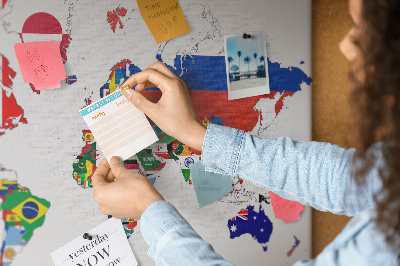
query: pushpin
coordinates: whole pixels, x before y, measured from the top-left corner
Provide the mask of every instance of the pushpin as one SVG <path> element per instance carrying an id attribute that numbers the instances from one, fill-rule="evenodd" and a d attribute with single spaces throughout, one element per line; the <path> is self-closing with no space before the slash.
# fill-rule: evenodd
<path id="1" fill-rule="evenodd" d="M 84 239 L 92 240 L 93 238 L 93 236 L 88 233 L 84 233 L 83 236 Z"/>
<path id="2" fill-rule="evenodd" d="M 251 37 L 251 35 L 249 34 L 244 33 L 243 36 L 244 39 L 250 39 Z"/>

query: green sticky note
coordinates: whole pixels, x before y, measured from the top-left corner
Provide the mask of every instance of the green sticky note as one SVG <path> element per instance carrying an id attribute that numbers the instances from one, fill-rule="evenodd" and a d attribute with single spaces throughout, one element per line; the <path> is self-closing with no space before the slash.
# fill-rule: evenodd
<path id="1" fill-rule="evenodd" d="M 231 181 L 230 176 L 223 175 L 215 173 L 207 172 L 206 173 L 205 168 L 201 162 L 200 161 L 190 166 L 190 170 L 194 187 L 200 208 L 201 208 L 209 204 L 227 194 L 232 191 L 232 185 Z"/>

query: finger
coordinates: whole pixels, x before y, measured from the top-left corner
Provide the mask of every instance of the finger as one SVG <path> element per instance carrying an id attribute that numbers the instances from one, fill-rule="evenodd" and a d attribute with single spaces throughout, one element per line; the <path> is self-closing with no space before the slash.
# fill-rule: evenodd
<path id="1" fill-rule="evenodd" d="M 156 87 L 153 83 L 149 82 L 144 82 L 146 83 L 140 83 L 136 85 L 135 90 L 138 91 L 142 91 L 148 88 L 155 87 Z"/>
<path id="2" fill-rule="evenodd" d="M 165 64 L 160 61 L 158 61 L 152 65 L 147 68 L 150 68 L 156 70 L 161 73 L 171 78 L 179 79 Z"/>
<path id="3" fill-rule="evenodd" d="M 110 159 L 110 163 L 111 171 L 112 171 L 114 175 L 117 179 L 124 178 L 124 173 L 130 173 L 124 166 L 122 163 L 122 161 L 119 157 L 115 156 L 114 156 Z"/>
<path id="4" fill-rule="evenodd" d="M 163 93 L 172 83 L 173 82 L 177 82 L 171 78 L 158 71 L 154 69 L 149 68 L 145 70 L 138 73 L 134 74 L 125 81 L 121 86 L 121 90 L 123 90 L 124 91 L 127 86 L 131 88 L 136 85 L 142 83 L 150 82 L 160 89 Z"/>
<path id="5" fill-rule="evenodd" d="M 110 167 L 106 159 L 103 159 L 99 165 L 98 166 L 95 172 L 92 177 L 92 183 L 93 187 L 102 186 L 100 185 L 108 184 L 106 180 L 106 178 L 108 174 L 110 171 Z"/>
<path id="6" fill-rule="evenodd" d="M 115 180 L 115 176 L 112 171 L 109 171 L 106 178 L 106 181 L 109 183 L 113 182 Z"/>
<path id="7" fill-rule="evenodd" d="M 150 101 L 138 91 L 130 89 L 125 89 L 123 92 L 124 96 L 138 109 L 147 115 L 151 118 L 153 117 L 153 113 L 155 112 L 157 108 L 157 104 L 154 103 Z"/>

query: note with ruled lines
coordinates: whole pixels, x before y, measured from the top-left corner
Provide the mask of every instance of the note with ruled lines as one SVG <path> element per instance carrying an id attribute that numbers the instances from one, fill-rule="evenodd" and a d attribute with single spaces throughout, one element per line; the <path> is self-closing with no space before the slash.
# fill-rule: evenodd
<path id="1" fill-rule="evenodd" d="M 108 162 L 112 156 L 117 156 L 125 160 L 158 140 L 156 135 L 145 115 L 126 99 L 124 95 L 119 90 L 80 110 L 80 112 L 100 147 Z"/>

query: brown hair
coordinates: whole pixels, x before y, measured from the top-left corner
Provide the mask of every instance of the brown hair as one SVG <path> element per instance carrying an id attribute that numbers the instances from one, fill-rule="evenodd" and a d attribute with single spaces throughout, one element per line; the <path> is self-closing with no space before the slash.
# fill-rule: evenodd
<path id="1" fill-rule="evenodd" d="M 350 75 L 354 88 L 350 101 L 353 111 L 355 136 L 357 140 L 357 149 L 355 160 L 362 163 L 357 166 L 354 173 L 354 177 L 359 184 L 363 182 L 375 163 L 376 157 L 366 151 L 377 141 L 382 141 L 382 157 L 385 165 L 379 169 L 379 174 L 382 181 L 383 187 L 374 197 L 377 212 L 376 221 L 381 232 L 386 236 L 386 240 L 389 245 L 398 250 L 400 249 L 400 22 L 399 18 L 400 10 L 400 0 L 363 0 L 361 34 L 355 42 L 360 49 L 362 56 L 362 61 L 359 66 L 354 65 Z M 363 73 L 361 78 L 359 74 L 359 69 Z"/>

